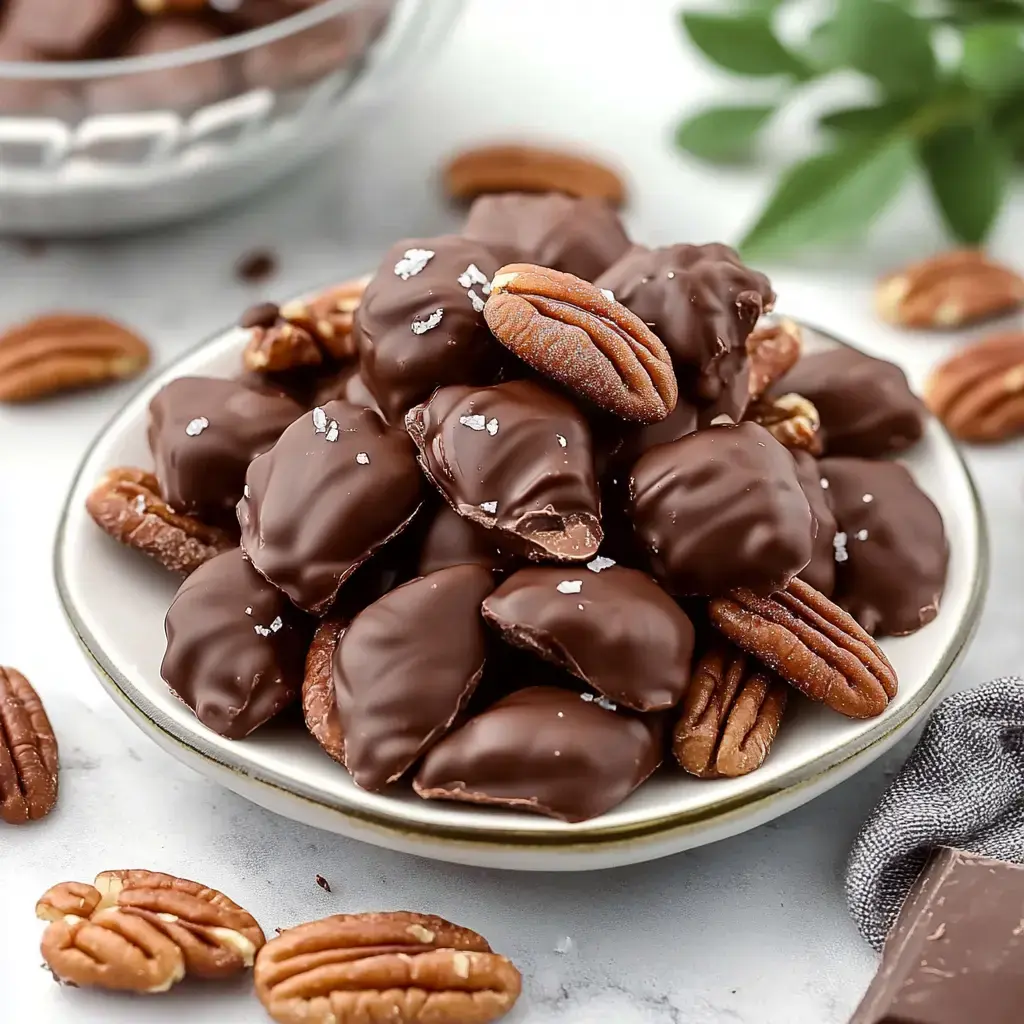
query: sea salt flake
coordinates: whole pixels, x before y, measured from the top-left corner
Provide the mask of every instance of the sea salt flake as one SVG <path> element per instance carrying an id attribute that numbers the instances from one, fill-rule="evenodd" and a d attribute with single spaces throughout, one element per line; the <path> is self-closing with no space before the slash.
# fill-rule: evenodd
<path id="1" fill-rule="evenodd" d="M 820 485 L 822 489 L 828 489 L 830 485 L 827 478 L 822 477 L 820 481 Z"/>
<path id="2" fill-rule="evenodd" d="M 675 272 L 670 270 L 671 271 L 668 271 L 666 275 L 668 279 L 674 279 L 676 275 L 675 276 Z"/>
<path id="3" fill-rule="evenodd" d="M 362 465 L 370 465 L 370 459 L 368 453 L 364 452 L 359 452 L 356 456 L 356 460 L 357 464 Z"/>
<path id="4" fill-rule="evenodd" d="M 499 429 L 499 422 L 496 418 L 492 418 L 486 422 L 486 431 L 492 437 L 496 435 Z"/>
<path id="5" fill-rule="evenodd" d="M 327 428 L 327 419 L 325 411 L 322 407 L 315 407 L 312 413 L 312 420 L 316 434 L 325 433 Z"/>
<path id="6" fill-rule="evenodd" d="M 871 503 L 874 499 L 874 495 L 870 493 L 865 493 L 862 497 L 862 502 L 868 504 L 866 503 Z"/>
<path id="7" fill-rule="evenodd" d="M 488 501 L 480 504 L 480 508 L 487 513 L 496 514 L 498 505 L 497 501 Z"/>
<path id="8" fill-rule="evenodd" d="M 413 320 L 410 326 L 413 333 L 417 335 L 422 335 L 435 328 L 440 324 L 443 317 L 443 308 L 438 308 L 424 320 Z"/>
<path id="9" fill-rule="evenodd" d="M 595 573 L 599 573 L 605 569 L 612 567 L 617 564 L 615 560 L 607 557 L 599 555 L 585 565 L 587 568 Z"/>
<path id="10" fill-rule="evenodd" d="M 186 425 L 185 432 L 188 437 L 196 437 L 203 433 L 203 431 L 209 427 L 209 420 L 204 415 L 193 419 Z"/>
<path id="11" fill-rule="evenodd" d="M 557 584 L 556 590 L 563 594 L 579 594 L 582 588 L 583 580 L 563 580 Z"/>
<path id="12" fill-rule="evenodd" d="M 245 610 L 245 614 L 249 616 L 251 616 L 253 610 L 251 606 L 247 606 Z"/>
<path id="13" fill-rule="evenodd" d="M 571 937 L 565 936 L 558 941 L 553 950 L 560 955 L 565 955 L 573 951 L 575 945 Z"/>
<path id="14" fill-rule="evenodd" d="M 565 448 L 567 445 L 567 440 L 563 435 L 557 434 L 556 435 L 557 440 L 560 447 Z"/>
<path id="15" fill-rule="evenodd" d="M 594 703 L 598 706 L 606 710 L 613 711 L 617 711 L 617 705 L 603 696 L 597 696 L 591 693 L 580 693 L 580 699 L 587 703 Z"/>
<path id="16" fill-rule="evenodd" d="M 325 440 L 329 442 L 337 442 L 339 435 L 339 426 L 336 420 L 332 419 L 326 428 Z"/>
<path id="17" fill-rule="evenodd" d="M 470 263 L 466 269 L 458 278 L 458 284 L 462 287 L 468 289 L 475 285 L 481 285 L 485 294 L 490 293 L 491 285 L 489 280 L 486 276 L 474 263 Z"/>
<path id="18" fill-rule="evenodd" d="M 413 248 L 405 251 L 403 258 L 395 264 L 394 273 L 403 280 L 407 280 L 411 277 L 420 273 L 434 256 L 436 252 L 429 250 Z"/>
<path id="19" fill-rule="evenodd" d="M 486 418 L 480 414 L 462 415 L 459 420 L 460 424 L 476 431 L 484 431 L 486 424 Z"/>
<path id="20" fill-rule="evenodd" d="M 834 554 L 834 558 L 837 563 L 841 563 L 848 560 L 847 543 L 847 533 L 840 531 L 835 534 L 833 540 Z"/>
<path id="21" fill-rule="evenodd" d="M 584 605 L 581 603 L 577 605 L 579 611 L 584 611 L 585 609 Z"/>
<path id="22" fill-rule="evenodd" d="M 134 505 L 134 509 L 137 514 L 142 515 L 146 513 L 147 509 L 145 496 L 140 494 L 135 498 Z"/>
<path id="23" fill-rule="evenodd" d="M 474 311 L 478 313 L 483 312 L 486 302 L 475 290 L 471 289 L 467 293 Z"/>
<path id="24" fill-rule="evenodd" d="M 864 541 L 868 539 L 869 534 L 867 529 L 861 529 L 855 534 L 856 540 Z"/>
<path id="25" fill-rule="evenodd" d="M 605 288 L 599 289 L 605 297 L 611 301 L 615 301 L 615 296 L 612 290 Z"/>
<path id="26" fill-rule="evenodd" d="M 272 631 L 268 628 L 258 624 L 254 626 L 254 630 L 257 634 L 262 637 L 269 637 Z"/>
<path id="27" fill-rule="evenodd" d="M 250 498 L 250 492 L 249 485 L 245 484 L 243 488 L 243 495 L 246 499 Z"/>
<path id="28" fill-rule="evenodd" d="M 275 633 L 283 628 L 283 621 L 281 616 L 277 616 L 271 623 L 269 627 L 270 632 Z"/>

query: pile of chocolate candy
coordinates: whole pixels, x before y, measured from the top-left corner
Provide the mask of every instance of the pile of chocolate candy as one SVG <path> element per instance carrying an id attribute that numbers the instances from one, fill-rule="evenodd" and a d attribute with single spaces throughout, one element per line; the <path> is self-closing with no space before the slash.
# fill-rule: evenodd
<path id="1" fill-rule="evenodd" d="M 360 786 L 374 791 L 410 784 L 419 797 L 505 806 L 576 822 L 600 815 L 624 799 L 667 759 L 704 778 L 743 775 L 764 762 L 793 691 L 853 718 L 879 716 L 896 693 L 896 676 L 874 637 L 913 632 L 935 618 L 945 581 L 948 551 L 940 515 L 902 466 L 884 458 L 920 440 L 925 414 L 898 367 L 843 347 L 801 355 L 799 327 L 768 315 L 776 300 L 769 282 L 724 245 L 632 246 L 614 210 L 598 200 L 507 193 L 476 200 L 462 234 L 398 242 L 374 274 L 299 303 L 259 306 L 244 314 L 245 370 L 237 380 L 186 378 L 166 384 L 151 403 L 149 437 L 156 470 L 115 469 L 88 499 L 93 518 L 108 532 L 187 575 L 167 615 L 163 679 L 207 727 L 242 739 L 301 697 L 308 731 Z"/>

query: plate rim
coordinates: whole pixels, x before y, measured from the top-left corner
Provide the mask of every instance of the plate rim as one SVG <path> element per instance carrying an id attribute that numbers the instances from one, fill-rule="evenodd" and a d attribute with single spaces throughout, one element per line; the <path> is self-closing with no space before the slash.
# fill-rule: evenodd
<path id="1" fill-rule="evenodd" d="M 246 780 L 352 820 L 356 824 L 403 839 L 412 837 L 488 849 L 567 853 L 575 850 L 594 851 L 642 840 L 651 840 L 730 820 L 741 812 L 751 812 L 776 798 L 782 798 L 842 772 L 844 765 L 875 747 L 884 747 L 913 725 L 921 711 L 932 702 L 943 683 L 963 655 L 977 630 L 990 576 L 990 544 L 987 523 L 974 478 L 959 446 L 941 423 L 933 419 L 962 470 L 966 482 L 974 526 L 976 566 L 964 614 L 935 667 L 913 698 L 891 715 L 881 715 L 874 727 L 836 750 L 796 767 L 780 778 L 696 809 L 670 812 L 636 822 L 608 825 L 582 823 L 562 832 L 542 833 L 516 828 L 501 829 L 439 823 L 409 822 L 396 801 L 394 813 L 351 806 L 342 799 L 273 770 L 249 764 L 243 756 L 228 758 L 202 742 L 202 737 L 172 721 L 125 675 L 87 627 L 68 588 L 65 569 L 69 521 L 75 509 L 72 503 L 95 451 L 124 414 L 158 379 L 163 378 L 207 347 L 226 342 L 238 328 L 229 326 L 203 338 L 145 379 L 107 419 L 85 449 L 68 486 L 55 533 L 52 565 L 59 604 L 76 640 L 101 684 L 122 712 L 141 728 L 158 730 L 166 745 L 183 747 L 186 758 L 197 757 Z M 801 318 L 791 318 L 834 344 L 862 352 L 859 347 Z"/>

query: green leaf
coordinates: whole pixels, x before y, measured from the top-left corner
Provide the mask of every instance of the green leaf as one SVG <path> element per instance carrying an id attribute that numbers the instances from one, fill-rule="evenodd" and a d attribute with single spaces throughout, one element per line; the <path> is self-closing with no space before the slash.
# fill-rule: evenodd
<path id="1" fill-rule="evenodd" d="M 961 71 L 965 80 L 978 91 L 993 95 L 1001 95 L 1011 91 L 1024 81 L 1024 25 L 1006 22 L 973 25 L 964 31 Z"/>
<path id="2" fill-rule="evenodd" d="M 877 80 L 888 94 L 898 96 L 926 94 L 935 87 L 937 76 L 937 66 L 931 40 L 929 24 L 892 0 L 840 0 L 832 30 L 825 34 L 832 66 L 853 68 Z"/>
<path id="3" fill-rule="evenodd" d="M 678 147 L 704 160 L 716 163 L 738 163 L 749 159 L 752 155 L 754 142 L 759 131 L 776 109 L 770 105 L 754 105 L 750 106 L 714 106 L 701 111 L 680 123 L 676 131 L 675 140 Z"/>
<path id="4" fill-rule="evenodd" d="M 910 120 L 920 108 L 918 102 L 902 99 L 893 99 L 877 105 L 845 108 L 829 112 L 820 118 L 818 122 L 819 126 L 850 138 L 868 139 L 891 133 Z"/>
<path id="5" fill-rule="evenodd" d="M 987 123 L 974 123 L 944 127 L 919 143 L 919 152 L 936 203 L 953 236 L 962 242 L 976 246 L 984 240 L 998 215 L 1008 184 L 1010 160 L 1006 147 L 994 136 Z"/>
<path id="6" fill-rule="evenodd" d="M 848 241 L 864 231 L 898 193 L 914 167 L 914 149 L 907 139 L 896 136 L 870 146 L 857 142 L 845 144 L 793 166 L 784 174 L 767 206 L 740 245 L 745 255 L 760 258 L 779 255 L 810 243 L 835 243 Z"/>
<path id="7" fill-rule="evenodd" d="M 728 71 L 747 76 L 772 76 L 785 74 L 797 77 L 805 76 L 808 70 L 802 62 L 779 42 L 775 36 L 768 16 L 762 13 L 750 12 L 727 16 L 691 12 L 682 14 L 682 23 L 691 40 L 710 60 Z"/>

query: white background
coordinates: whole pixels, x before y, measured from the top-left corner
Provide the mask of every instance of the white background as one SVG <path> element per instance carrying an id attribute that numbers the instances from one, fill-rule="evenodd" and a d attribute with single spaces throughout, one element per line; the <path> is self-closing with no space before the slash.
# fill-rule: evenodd
<path id="1" fill-rule="evenodd" d="M 0 827 L 3 926 L 0 930 L 0 1023 L 156 1024 L 183 1019 L 231 1024 L 265 1019 L 244 982 L 226 989 L 191 985 L 151 1001 L 59 989 L 39 966 L 34 901 L 50 884 L 113 867 L 153 867 L 219 886 L 254 912 L 267 931 L 333 912 L 404 908 L 435 912 L 477 929 L 524 970 L 527 989 L 512 1021 L 550 1024 L 841 1024 L 866 986 L 875 961 L 845 913 L 840 876 L 850 841 L 907 747 L 810 806 L 745 836 L 647 866 L 579 876 L 526 876 L 428 863 L 345 841 L 265 813 L 180 766 L 134 729 L 101 692 L 63 623 L 50 578 L 51 543 L 59 506 L 84 445 L 130 391 L 130 386 L 24 408 L 0 408 L 0 662 L 24 670 L 43 695 L 61 740 L 61 805 L 45 822 L 23 828 Z M 473 0 L 453 38 L 364 135 L 322 163 L 245 206 L 200 224 L 135 239 L 50 246 L 42 257 L 0 243 L 0 318 L 4 323 L 50 309 L 75 309 L 115 314 L 147 334 L 163 362 L 230 320 L 253 299 L 287 294 L 370 267 L 396 236 L 434 234 L 458 223 L 438 198 L 433 176 L 440 158 L 469 141 L 510 136 L 577 142 L 627 167 L 634 195 L 628 218 L 636 239 L 653 243 L 735 239 L 770 185 L 766 173 L 710 171 L 673 153 L 668 139 L 678 113 L 736 83 L 711 73 L 679 38 L 672 0 L 516 0 Z M 902 335 L 878 325 L 870 311 L 871 284 L 877 271 L 943 244 L 923 196 L 911 196 L 860 248 L 771 270 L 783 310 L 804 316 L 906 365 L 916 381 L 957 339 Z M 1024 668 L 1015 574 L 1024 554 L 1020 445 L 970 454 L 990 518 L 995 552 L 991 594 L 977 641 L 954 677 L 957 687 Z M 282 257 L 279 277 L 259 291 L 235 283 L 231 265 L 242 250 L 271 245 Z M 994 244 L 997 253 L 1020 264 L 1024 203 L 1008 210 Z M 775 160 L 805 145 L 790 118 L 771 143 Z M 314 884 L 319 872 L 334 886 L 330 895 Z"/>

